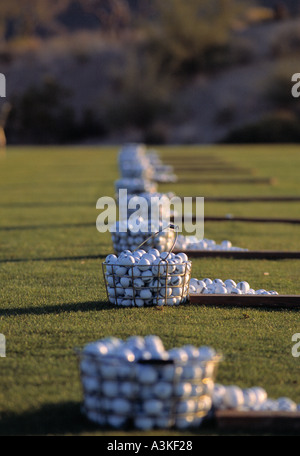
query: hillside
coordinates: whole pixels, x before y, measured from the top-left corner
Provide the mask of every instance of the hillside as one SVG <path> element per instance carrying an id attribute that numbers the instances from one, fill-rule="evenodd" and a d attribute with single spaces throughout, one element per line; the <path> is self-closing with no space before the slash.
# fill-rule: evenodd
<path id="1" fill-rule="evenodd" d="M 94 15 L 82 16 L 74 1 L 60 18 L 74 32 L 41 39 L 33 39 L 2 49 L 0 56 L 1 71 L 5 74 L 7 81 L 7 98 L 13 108 L 7 124 L 7 134 L 9 143 L 46 143 L 57 142 L 112 143 L 128 141 L 142 141 L 150 143 L 212 143 L 226 141 L 231 132 L 274 115 L 290 119 L 293 123 L 298 122 L 299 110 L 295 100 L 290 100 L 290 76 L 299 70 L 297 57 L 300 43 L 299 16 L 285 18 L 281 20 L 267 20 L 252 22 L 234 30 L 228 49 L 224 48 L 228 55 L 216 55 L 222 62 L 208 71 L 198 71 L 173 85 L 167 81 L 151 79 L 151 74 L 140 76 L 138 67 L 126 67 L 127 52 L 132 45 L 132 36 L 125 34 L 122 40 L 108 39 L 99 33 Z M 278 81 L 283 83 L 280 87 L 276 87 Z M 275 87 L 275 94 L 269 95 Z M 77 30 L 86 27 L 90 30 Z"/>

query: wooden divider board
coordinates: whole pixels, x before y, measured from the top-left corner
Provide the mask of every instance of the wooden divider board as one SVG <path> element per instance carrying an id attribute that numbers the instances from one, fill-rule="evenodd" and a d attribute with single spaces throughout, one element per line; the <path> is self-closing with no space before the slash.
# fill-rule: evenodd
<path id="1" fill-rule="evenodd" d="M 300 219 L 288 218 L 270 218 L 252 217 L 248 217 L 220 216 L 205 216 L 203 221 L 211 221 L 215 222 L 222 221 L 234 221 L 243 222 L 266 223 L 283 223 L 300 224 Z M 191 214 L 190 218 L 192 222 L 196 222 L 196 216 Z M 171 217 L 171 221 L 174 221 L 175 217 Z"/>
<path id="2" fill-rule="evenodd" d="M 282 308 L 300 308 L 300 295 L 244 295 L 222 294 L 190 294 L 189 299 L 191 304 L 204 305 L 242 307 L 253 307 L 257 308 L 259 307 Z"/>
<path id="3" fill-rule="evenodd" d="M 275 251 L 269 250 L 249 251 L 222 251 L 212 250 L 214 251 L 206 250 L 175 249 L 172 251 L 176 254 L 177 253 L 182 252 L 188 255 L 188 257 L 195 258 L 207 258 L 212 257 L 214 258 L 219 257 L 223 258 L 246 259 L 300 259 L 300 251 Z"/>
<path id="4" fill-rule="evenodd" d="M 231 185 L 238 184 L 260 184 L 273 185 L 278 181 L 273 177 L 269 178 L 268 177 L 264 178 L 236 178 L 228 177 L 230 178 L 224 177 L 220 178 L 190 177 L 182 177 L 177 178 L 176 184 L 197 184 L 201 185 L 208 184 L 227 184 Z M 161 184 L 168 183 L 166 182 L 161 182 Z"/>
<path id="5" fill-rule="evenodd" d="M 269 411 L 247 411 L 225 410 L 223 411 L 215 411 L 215 421 L 217 426 L 220 430 L 251 431 L 281 431 L 300 432 L 300 412 Z"/>
<path id="6" fill-rule="evenodd" d="M 204 197 L 205 201 L 210 202 L 296 202 L 300 201 L 300 196 L 227 196 L 221 197 L 208 196 Z M 192 195 L 191 199 L 195 202 L 197 197 Z M 179 197 L 183 199 L 185 197 Z"/>

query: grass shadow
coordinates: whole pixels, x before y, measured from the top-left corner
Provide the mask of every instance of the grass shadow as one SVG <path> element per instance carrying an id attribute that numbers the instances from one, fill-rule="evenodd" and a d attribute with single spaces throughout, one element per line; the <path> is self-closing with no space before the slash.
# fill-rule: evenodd
<path id="1" fill-rule="evenodd" d="M 66 304 L 43 306 L 35 306 L 20 308 L 21 307 L 5 308 L 0 309 L 0 316 L 4 316 L 37 315 L 41 315 L 58 314 L 68 312 L 84 312 L 106 310 L 110 310 L 113 308 L 117 308 L 119 307 L 114 307 L 106 301 L 89 301 L 85 302 Z"/>
<path id="2" fill-rule="evenodd" d="M 7 209 L 14 208 L 38 208 L 61 207 L 67 207 L 71 206 L 78 207 L 82 206 L 85 207 L 95 207 L 95 203 L 90 201 L 89 202 L 67 201 L 42 201 L 40 202 L 6 202 L 0 203 L 0 207 L 3 208 Z"/>
<path id="3" fill-rule="evenodd" d="M 229 304 L 223 304 L 223 303 L 218 305 L 214 303 L 213 305 L 203 304 L 198 304 L 189 302 L 184 304 L 185 306 L 190 307 L 203 307 L 209 309 L 215 308 L 216 309 L 221 309 L 234 310 L 238 309 L 243 310 L 254 310 L 266 312 L 284 312 L 288 311 L 295 312 L 299 312 L 300 308 L 298 307 L 287 307 L 281 306 L 275 307 L 263 305 L 259 306 L 251 306 L 250 304 L 246 304 L 234 306 Z"/>
<path id="4" fill-rule="evenodd" d="M 15 226 L 4 226 L 0 227 L 0 231 L 21 231 L 26 230 L 47 229 L 51 229 L 72 228 L 80 228 L 96 226 L 95 222 L 80 222 L 82 223 L 64 224 L 50 224 L 44 225 L 46 224 L 40 225 L 27 225 L 21 226 L 23 225 Z"/>
<path id="5" fill-rule="evenodd" d="M 112 436 L 147 436 L 151 437 L 158 436 L 174 435 L 178 436 L 178 430 L 167 430 L 159 429 L 146 432 L 140 431 L 132 428 L 116 430 L 106 427 L 101 427 L 89 421 L 81 412 L 81 406 L 80 402 L 72 401 L 65 402 L 54 404 L 47 403 L 38 409 L 27 411 L 21 414 L 13 413 L 1 413 L 1 421 L 0 436 L 64 436 L 97 435 L 108 438 Z M 293 430 L 285 429 L 280 430 L 276 429 L 268 429 L 264 430 L 250 429 L 245 430 L 233 429 L 220 429 L 213 419 L 203 423 L 201 427 L 179 432 L 182 437 L 225 436 L 261 436 L 265 435 L 269 436 L 280 435 L 297 435 Z"/>
<path id="6" fill-rule="evenodd" d="M 95 431 L 95 427 L 85 419 L 81 413 L 79 402 L 69 402 L 54 404 L 45 404 L 41 409 L 25 412 L 20 414 L 12 413 L 1 413 L 1 420 L 0 435 L 5 436 L 28 435 L 59 435 L 85 433 L 91 431 Z"/>
<path id="7" fill-rule="evenodd" d="M 98 254 L 100 255 L 83 255 L 79 256 L 61 257 L 53 257 L 31 258 L 20 258 L 2 259 L 1 258 L 0 263 L 10 263 L 29 262 L 35 262 L 42 261 L 40 262 L 57 261 L 66 261 L 87 260 L 91 260 L 105 258 L 106 256 L 107 255 L 102 255 Z"/>

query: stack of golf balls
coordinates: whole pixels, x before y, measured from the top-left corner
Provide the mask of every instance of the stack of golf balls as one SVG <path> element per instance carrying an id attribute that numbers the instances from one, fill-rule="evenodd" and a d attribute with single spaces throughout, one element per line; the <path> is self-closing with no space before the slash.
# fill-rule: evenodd
<path id="1" fill-rule="evenodd" d="M 148 179 L 140 178 L 121 178 L 116 181 L 115 182 L 115 190 L 118 197 L 120 189 L 121 190 L 126 190 L 129 195 L 144 193 L 144 192 L 153 193 L 157 191 L 157 184 L 154 182 Z"/>
<path id="2" fill-rule="evenodd" d="M 161 219 L 166 219 L 170 218 L 171 214 L 170 206 L 171 204 L 171 199 L 176 195 L 171 192 L 166 193 L 150 192 L 143 192 L 135 196 L 131 194 L 125 196 L 124 198 L 120 197 L 118 202 L 120 207 L 127 208 L 126 214 L 125 215 L 126 219 L 132 215 L 138 213 L 139 216 L 145 219 L 150 219 L 153 217 L 158 217 Z M 122 210 L 119 217 L 122 218 Z"/>
<path id="3" fill-rule="evenodd" d="M 187 301 L 190 275 L 192 265 L 186 254 L 182 253 L 175 254 L 171 252 L 160 252 L 156 249 L 151 249 L 147 252 L 141 248 L 133 252 L 129 250 L 124 251 L 118 256 L 111 254 L 107 256 L 104 263 L 105 273 L 105 280 L 109 302 L 116 305 L 125 307 L 134 306 L 141 307 L 154 305 L 159 306 L 167 305 L 172 306 L 181 304 Z"/>
<path id="4" fill-rule="evenodd" d="M 178 177 L 174 174 L 173 167 L 169 165 L 164 165 L 158 154 L 156 150 L 149 150 L 147 153 L 147 157 L 150 163 L 150 164 L 154 171 L 153 174 L 153 179 L 157 182 L 176 182 Z"/>
<path id="5" fill-rule="evenodd" d="M 286 411 L 293 412 L 300 411 L 300 404 L 295 403 L 294 401 L 287 397 L 281 397 L 277 399 L 268 398 L 267 392 L 261 387 L 254 387 L 243 389 L 238 386 L 234 385 L 225 386 L 220 384 L 215 384 L 212 395 L 213 410 L 222 410 L 233 409 L 243 411 Z"/>
<path id="6" fill-rule="evenodd" d="M 88 344 L 83 350 L 80 357 L 80 368 L 84 397 L 82 411 L 91 421 L 103 426 L 108 425 L 114 428 L 120 428 L 133 425 L 136 429 L 147 430 L 155 428 L 169 428 L 174 427 L 182 429 L 200 425 L 203 419 L 211 409 L 212 405 L 211 397 L 214 387 L 215 368 L 220 358 L 213 348 L 205 346 L 198 348 L 191 345 L 166 350 L 160 338 L 154 335 L 150 335 L 145 337 L 133 336 L 124 341 L 113 337 L 104 339 Z"/>
<path id="7" fill-rule="evenodd" d="M 220 244 L 217 244 L 215 240 L 207 239 L 200 239 L 195 236 L 189 236 L 179 235 L 176 244 L 175 249 L 188 250 L 211 251 L 248 251 L 248 249 L 237 247 L 232 245 L 231 241 L 227 240 L 223 240 Z"/>
<path id="8" fill-rule="evenodd" d="M 243 281 L 236 283 L 233 279 L 228 279 L 224 281 L 224 283 L 222 279 L 214 279 L 206 278 L 199 280 L 195 278 L 191 278 L 189 286 L 189 294 L 232 294 L 255 295 L 279 295 L 275 290 L 267 291 L 264 289 L 260 289 L 256 290 L 250 287 L 249 282 Z"/>
<path id="9" fill-rule="evenodd" d="M 141 144 L 128 144 L 123 146 L 119 153 L 118 161 L 119 165 L 120 173 L 122 178 L 137 178 L 152 179 L 154 174 L 154 169 L 147 155 L 145 146 Z"/>
<path id="10" fill-rule="evenodd" d="M 142 244 L 143 250 L 148 251 L 151 249 L 155 249 L 161 252 L 169 251 L 172 247 L 175 240 L 175 233 L 172 229 L 164 230 L 163 221 L 155 223 L 150 220 L 146 220 L 141 217 L 135 218 L 136 226 L 124 220 L 118 221 L 110 227 L 110 232 L 114 250 L 118 254 L 127 250 L 136 250 Z"/>

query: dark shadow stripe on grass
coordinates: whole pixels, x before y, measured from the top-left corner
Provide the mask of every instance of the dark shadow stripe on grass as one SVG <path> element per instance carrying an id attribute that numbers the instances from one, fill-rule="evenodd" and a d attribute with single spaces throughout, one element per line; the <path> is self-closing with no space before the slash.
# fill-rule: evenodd
<path id="1" fill-rule="evenodd" d="M 105 455 L 112 452 L 105 450 L 106 446 L 114 440 L 116 434 L 119 442 L 128 442 L 128 436 L 137 436 L 142 435 L 145 439 L 145 434 L 141 431 L 136 430 L 132 425 L 117 431 L 114 429 L 97 425 L 88 420 L 81 412 L 81 402 L 71 401 L 66 401 L 55 404 L 47 403 L 37 409 L 28 411 L 21 413 L 1 413 L 1 420 L 0 435 L 5 436 L 42 436 L 87 435 L 100 435 L 102 440 L 99 448 L 101 454 Z M 201 428 L 191 428 L 187 430 L 187 436 L 211 433 L 216 431 L 211 420 L 208 420 L 202 424 Z M 165 436 L 165 430 L 161 430 L 151 431 L 145 443 L 149 442 L 149 448 L 153 438 L 158 435 Z M 77 449 L 80 444 L 77 439 L 76 444 Z M 83 446 L 81 450 L 87 450 Z M 180 433 L 184 436 L 184 431 Z"/>
<path id="2" fill-rule="evenodd" d="M 44 208 L 51 207 L 66 207 L 70 206 L 75 207 L 95 207 L 95 202 L 90 202 L 92 201 L 86 202 L 80 202 L 72 201 L 64 202 L 50 201 L 48 202 L 20 202 L 4 203 L 0 203 L 0 207 L 3 208 L 41 208 L 46 207 Z"/>
<path id="3" fill-rule="evenodd" d="M 24 307 L 0 308 L 0 316 L 10 316 L 33 315 L 41 315 L 58 314 L 68 312 L 84 312 L 106 310 L 110 310 L 114 308 L 119 309 L 119 307 L 114 307 L 106 301 L 86 301 L 88 302 L 83 302 L 67 304 L 61 304 L 37 307 L 39 306 Z"/>
<path id="4" fill-rule="evenodd" d="M 235 185 L 248 184 L 252 184 L 273 185 L 278 181 L 274 178 L 231 178 L 206 178 L 201 176 L 197 177 L 185 177 L 181 176 L 176 182 L 176 184 L 200 184 L 198 185 L 212 184 L 216 185 L 221 184 Z M 161 185 L 165 184 L 169 185 L 169 182 L 160 182 Z"/>
<path id="5" fill-rule="evenodd" d="M 300 196 L 240 196 L 242 197 L 236 196 L 215 197 L 213 196 L 204 196 L 205 202 L 237 202 L 235 203 L 246 202 L 300 202 Z M 196 196 L 192 196 L 193 201 L 195 202 L 197 197 Z M 182 199 L 185 197 L 181 197 Z"/>
<path id="6" fill-rule="evenodd" d="M 56 434 L 61 435 L 69 433 L 78 433 L 91 431 L 96 429 L 94 425 L 88 422 L 81 413 L 80 407 L 80 403 L 70 401 L 57 404 L 46 404 L 39 409 L 18 414 L 16 413 L 1 413 L 1 418 L 0 435 L 4 436 L 29 435 L 50 435 Z"/>
<path id="7" fill-rule="evenodd" d="M 31 262 L 37 262 L 42 261 L 40 262 L 59 261 L 71 261 L 86 260 L 103 259 L 107 256 L 105 255 L 85 255 L 81 256 L 62 257 L 34 258 L 22 258 L 2 259 L 1 258 L 0 263 L 12 263 Z"/>
<path id="8" fill-rule="evenodd" d="M 6 226 L 0 227 L 0 231 L 12 231 L 27 230 L 46 229 L 75 228 L 96 227 L 96 222 L 80 222 L 82 223 L 64 224 L 50 224 L 44 225 L 46 224 L 40 225 L 27 225 L 21 226 L 23 225 L 15 226 Z"/>

